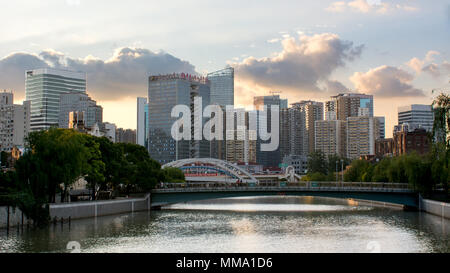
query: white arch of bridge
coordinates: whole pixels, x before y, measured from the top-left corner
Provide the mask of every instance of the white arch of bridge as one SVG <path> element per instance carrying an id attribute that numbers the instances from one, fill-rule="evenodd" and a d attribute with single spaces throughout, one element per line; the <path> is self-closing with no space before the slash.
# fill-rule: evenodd
<path id="1" fill-rule="evenodd" d="M 243 182 L 249 182 L 258 183 L 258 180 L 250 173 L 244 169 L 238 166 L 222 160 L 210 158 L 194 158 L 190 159 L 183 159 L 171 162 L 166 164 L 161 167 L 163 168 L 172 167 L 179 168 L 191 164 L 199 163 L 212 165 L 217 168 L 225 171 L 230 173 L 235 176 Z"/>

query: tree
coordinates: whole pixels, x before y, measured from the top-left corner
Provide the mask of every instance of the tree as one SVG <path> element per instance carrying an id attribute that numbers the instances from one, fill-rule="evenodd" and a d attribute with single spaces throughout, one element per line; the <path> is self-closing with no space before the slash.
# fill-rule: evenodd
<path id="1" fill-rule="evenodd" d="M 442 93 L 433 101 L 434 115 L 433 136 L 434 146 L 431 153 L 432 167 L 432 173 L 435 180 L 442 184 L 444 189 L 447 194 L 449 193 L 450 175 L 450 104 L 450 95 Z"/>
<path id="2" fill-rule="evenodd" d="M 312 153 L 308 156 L 308 173 L 321 173 L 325 175 L 328 174 L 328 162 L 325 155 L 322 151 L 319 150 Z"/>
<path id="3" fill-rule="evenodd" d="M 83 167 L 83 173 L 86 181 L 88 185 L 92 190 L 92 200 L 95 200 L 96 194 L 97 189 L 101 187 L 105 180 L 105 172 L 106 166 L 102 159 L 102 155 L 100 149 L 100 143 L 96 141 L 96 137 L 89 135 L 83 135 L 85 141 L 85 146 L 87 149 L 86 161 Z"/>
<path id="4" fill-rule="evenodd" d="M 364 176 L 364 180 L 371 180 L 371 173 L 368 173 L 368 171 L 370 163 L 365 160 L 354 160 L 352 163 L 350 168 L 346 171 L 344 175 L 344 179 L 345 181 L 354 182 L 359 182 L 363 181 L 363 174 Z"/>
<path id="5" fill-rule="evenodd" d="M 185 176 L 183 172 L 179 168 L 169 167 L 162 170 L 164 171 L 165 182 L 174 182 L 176 183 L 185 182 Z"/>

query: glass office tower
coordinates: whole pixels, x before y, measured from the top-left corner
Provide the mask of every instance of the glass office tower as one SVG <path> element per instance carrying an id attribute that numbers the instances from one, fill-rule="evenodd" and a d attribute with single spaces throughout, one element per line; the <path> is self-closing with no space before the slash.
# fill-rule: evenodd
<path id="1" fill-rule="evenodd" d="M 208 80 L 204 78 L 200 78 L 182 73 L 149 77 L 149 91 L 148 110 L 149 122 L 148 149 L 151 157 L 163 164 L 165 164 L 176 160 L 190 158 L 205 158 L 210 157 L 210 142 L 205 140 L 192 141 L 186 140 L 176 141 L 171 135 L 171 129 L 178 117 L 174 118 L 171 117 L 171 112 L 174 106 L 179 105 L 185 105 L 190 107 L 192 114 L 194 111 L 194 97 L 202 97 L 202 112 L 206 106 L 210 104 L 210 86 Z M 194 127 L 194 119 L 191 119 L 191 127 Z M 201 126 L 202 129 L 206 119 L 203 119 Z M 195 132 L 192 128 L 192 134 Z"/>
<path id="2" fill-rule="evenodd" d="M 217 104 L 223 106 L 234 105 L 234 69 L 231 67 L 227 67 L 227 68 L 214 72 L 208 74 L 207 77 L 210 82 L 211 96 L 210 95 L 211 100 L 211 104 Z"/>
<path id="3" fill-rule="evenodd" d="M 36 131 L 45 130 L 51 127 L 57 127 L 59 122 L 60 96 L 62 94 L 71 92 L 86 93 L 86 73 L 45 68 L 43 69 L 39 69 L 26 71 L 26 79 L 25 83 L 26 95 L 26 100 L 31 102 L 31 110 L 30 131 Z"/>

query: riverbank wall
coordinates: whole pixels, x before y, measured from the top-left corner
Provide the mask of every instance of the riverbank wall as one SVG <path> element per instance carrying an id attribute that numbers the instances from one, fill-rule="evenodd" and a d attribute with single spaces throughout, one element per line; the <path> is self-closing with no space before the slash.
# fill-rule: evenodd
<path id="1" fill-rule="evenodd" d="M 13 227 L 24 224 L 24 225 L 32 223 L 32 221 L 27 218 L 19 208 L 14 208 L 10 206 L 9 208 L 6 206 L 0 206 L 0 229 L 9 227 Z"/>
<path id="2" fill-rule="evenodd" d="M 420 209 L 425 212 L 438 216 L 448 219 L 450 219 L 450 203 L 448 203 L 436 201 L 425 199 L 421 199 L 420 204 Z"/>
<path id="3" fill-rule="evenodd" d="M 96 201 L 55 204 L 50 204 L 49 211 L 51 219 L 61 220 L 62 219 L 77 219 L 104 216 L 150 210 L 151 208 L 151 197 L 149 193 L 143 198 L 132 198 L 120 200 Z"/>

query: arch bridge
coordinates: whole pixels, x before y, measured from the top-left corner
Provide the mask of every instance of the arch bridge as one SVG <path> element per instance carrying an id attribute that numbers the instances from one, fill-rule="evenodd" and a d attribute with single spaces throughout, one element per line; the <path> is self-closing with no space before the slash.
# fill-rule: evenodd
<path id="1" fill-rule="evenodd" d="M 208 170 L 215 171 L 226 176 L 234 179 L 233 183 L 237 180 L 244 183 L 258 183 L 258 179 L 246 170 L 237 165 L 222 160 L 211 158 L 192 158 L 190 159 L 184 159 L 171 162 L 166 164 L 162 166 L 163 169 L 169 167 L 173 167 L 181 169 L 183 172 L 194 169 L 201 170 Z M 230 180 L 225 178 L 214 179 L 205 175 L 202 179 L 198 177 L 194 178 L 190 177 L 186 177 L 186 181 L 205 181 L 203 182 L 214 180 L 218 182 L 230 182 Z"/>

